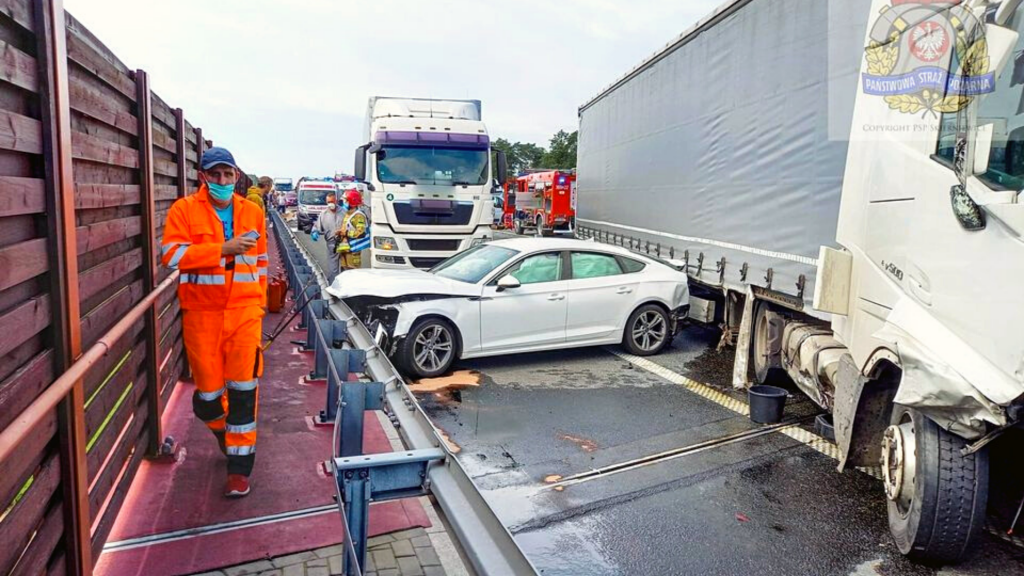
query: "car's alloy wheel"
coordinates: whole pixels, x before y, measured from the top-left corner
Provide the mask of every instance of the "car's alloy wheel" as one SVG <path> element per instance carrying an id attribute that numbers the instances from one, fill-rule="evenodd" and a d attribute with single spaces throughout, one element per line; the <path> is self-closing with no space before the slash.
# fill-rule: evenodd
<path id="1" fill-rule="evenodd" d="M 440 319 L 428 319 L 415 327 L 403 343 L 401 352 L 402 362 L 413 375 L 420 377 L 435 377 L 444 373 L 448 370 L 455 359 L 457 342 L 453 329 L 450 325 Z"/>
<path id="2" fill-rule="evenodd" d="M 630 316 L 627 322 L 623 339 L 623 345 L 630 353 L 642 356 L 647 356 L 659 353 L 669 342 L 672 336 L 672 328 L 667 314 L 663 308 L 654 304 L 647 304 L 635 310 Z"/>
<path id="3" fill-rule="evenodd" d="M 638 316 L 633 326 L 632 335 L 633 340 L 637 347 L 646 352 L 654 351 L 660 346 L 667 336 L 668 328 L 664 315 L 654 310 L 648 310 Z"/>

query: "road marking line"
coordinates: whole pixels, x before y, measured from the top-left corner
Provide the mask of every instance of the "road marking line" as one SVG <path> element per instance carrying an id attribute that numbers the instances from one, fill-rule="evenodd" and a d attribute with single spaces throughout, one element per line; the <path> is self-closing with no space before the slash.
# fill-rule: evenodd
<path id="1" fill-rule="evenodd" d="M 686 377 L 645 358 L 626 353 L 613 348 L 604 348 L 610 353 L 632 364 L 667 380 L 680 385 L 704 398 L 742 415 L 749 416 L 749 405 L 706 385 Z M 840 458 L 839 449 L 834 443 L 810 431 L 791 425 L 770 431 L 787 436 L 838 462 Z M 989 518 L 985 526 L 986 532 L 1017 547 L 1024 548 L 1024 539 L 1016 535 L 1009 535 L 1003 530 L 996 527 Z M 873 477 L 878 480 L 882 479 L 881 466 L 855 468 L 860 471 Z"/>
<path id="2" fill-rule="evenodd" d="M 608 352 L 636 366 L 672 382 L 680 385 L 702 397 L 735 412 L 740 415 L 749 416 L 749 406 L 744 402 L 715 389 L 708 385 L 698 382 L 642 357 L 629 354 L 613 348 L 605 348 Z M 840 459 L 839 449 L 835 444 L 817 434 L 799 427 L 789 427 L 777 430 L 778 433 L 783 434 L 837 461 Z M 877 467 L 856 467 L 861 471 L 876 478 L 881 480 L 881 468 Z"/>
<path id="3" fill-rule="evenodd" d="M 682 386 L 694 393 L 717 404 L 744 416 L 749 416 L 749 406 L 745 403 L 718 390 L 677 373 L 653 362 L 645 358 L 626 353 L 612 348 L 606 348 L 607 351 L 634 365 L 674 383 Z"/>

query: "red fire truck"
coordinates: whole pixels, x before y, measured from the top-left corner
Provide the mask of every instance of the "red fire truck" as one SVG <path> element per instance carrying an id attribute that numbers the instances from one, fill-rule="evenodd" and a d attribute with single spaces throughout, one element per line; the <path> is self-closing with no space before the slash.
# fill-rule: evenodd
<path id="1" fill-rule="evenodd" d="M 523 234 L 528 231 L 538 236 L 545 236 L 553 234 L 574 234 L 576 210 L 576 175 L 574 171 L 556 171 L 534 172 L 520 176 L 515 181 L 515 190 L 506 190 L 505 196 L 506 214 L 510 211 L 510 204 L 514 205 L 513 228 L 517 234 Z"/>

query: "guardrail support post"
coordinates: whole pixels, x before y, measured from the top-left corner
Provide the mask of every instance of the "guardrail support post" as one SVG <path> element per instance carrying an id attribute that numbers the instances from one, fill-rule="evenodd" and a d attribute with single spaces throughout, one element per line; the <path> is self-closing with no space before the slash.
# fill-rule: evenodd
<path id="1" fill-rule="evenodd" d="M 350 538 L 361 570 L 366 568 L 366 542 L 368 531 L 369 503 L 403 498 L 416 497 L 427 493 L 425 486 L 427 470 L 431 463 L 442 461 L 446 456 L 442 449 L 434 448 L 371 455 L 335 458 L 334 463 L 339 492 L 342 497 L 345 513 L 346 529 L 345 540 Z M 344 573 L 350 575 L 358 573 L 350 561 L 348 554 L 343 554 Z M 380 387 L 383 392 L 383 384 L 377 383 Z"/>
<path id="2" fill-rule="evenodd" d="M 305 351 L 313 350 L 317 351 L 319 348 L 316 336 L 316 322 L 317 320 L 326 318 L 325 312 L 327 308 L 327 304 L 326 300 L 321 299 L 311 300 L 303 312 L 303 317 L 299 324 L 305 323 L 306 327 L 306 342 L 304 348 Z M 326 375 L 318 370 L 316 375 L 310 375 L 310 379 L 323 379 Z M 347 333 L 342 336 L 342 340 Z"/>
<path id="3" fill-rule="evenodd" d="M 330 349 L 341 349 L 347 334 L 347 328 L 344 322 L 336 320 L 317 317 L 315 320 L 311 321 L 308 330 L 312 334 L 307 342 L 311 343 L 314 351 L 314 367 L 308 376 L 308 380 L 322 380 L 327 378 L 330 372 L 328 366 Z M 342 372 L 341 367 L 337 367 L 338 373 L 343 379 L 349 372 Z M 324 338 L 318 338 L 316 333 L 321 333 Z"/>
<path id="4" fill-rule="evenodd" d="M 351 382 L 341 384 L 341 407 L 342 411 L 341 424 L 342 429 L 339 440 L 338 454 L 343 457 L 363 455 L 363 442 L 364 418 L 366 410 L 379 410 L 383 408 L 383 383 Z"/>

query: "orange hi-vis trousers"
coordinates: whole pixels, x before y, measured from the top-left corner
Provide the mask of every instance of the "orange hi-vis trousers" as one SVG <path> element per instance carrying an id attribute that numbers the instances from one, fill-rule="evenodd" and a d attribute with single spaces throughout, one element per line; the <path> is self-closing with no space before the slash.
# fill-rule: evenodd
<path id="1" fill-rule="evenodd" d="M 256 305 L 217 311 L 183 310 L 183 327 L 184 343 L 196 386 L 193 396 L 193 411 L 216 435 L 228 457 L 228 474 L 250 475 L 254 464 L 257 429 L 258 380 L 264 370 L 261 347 L 263 309 Z"/>

